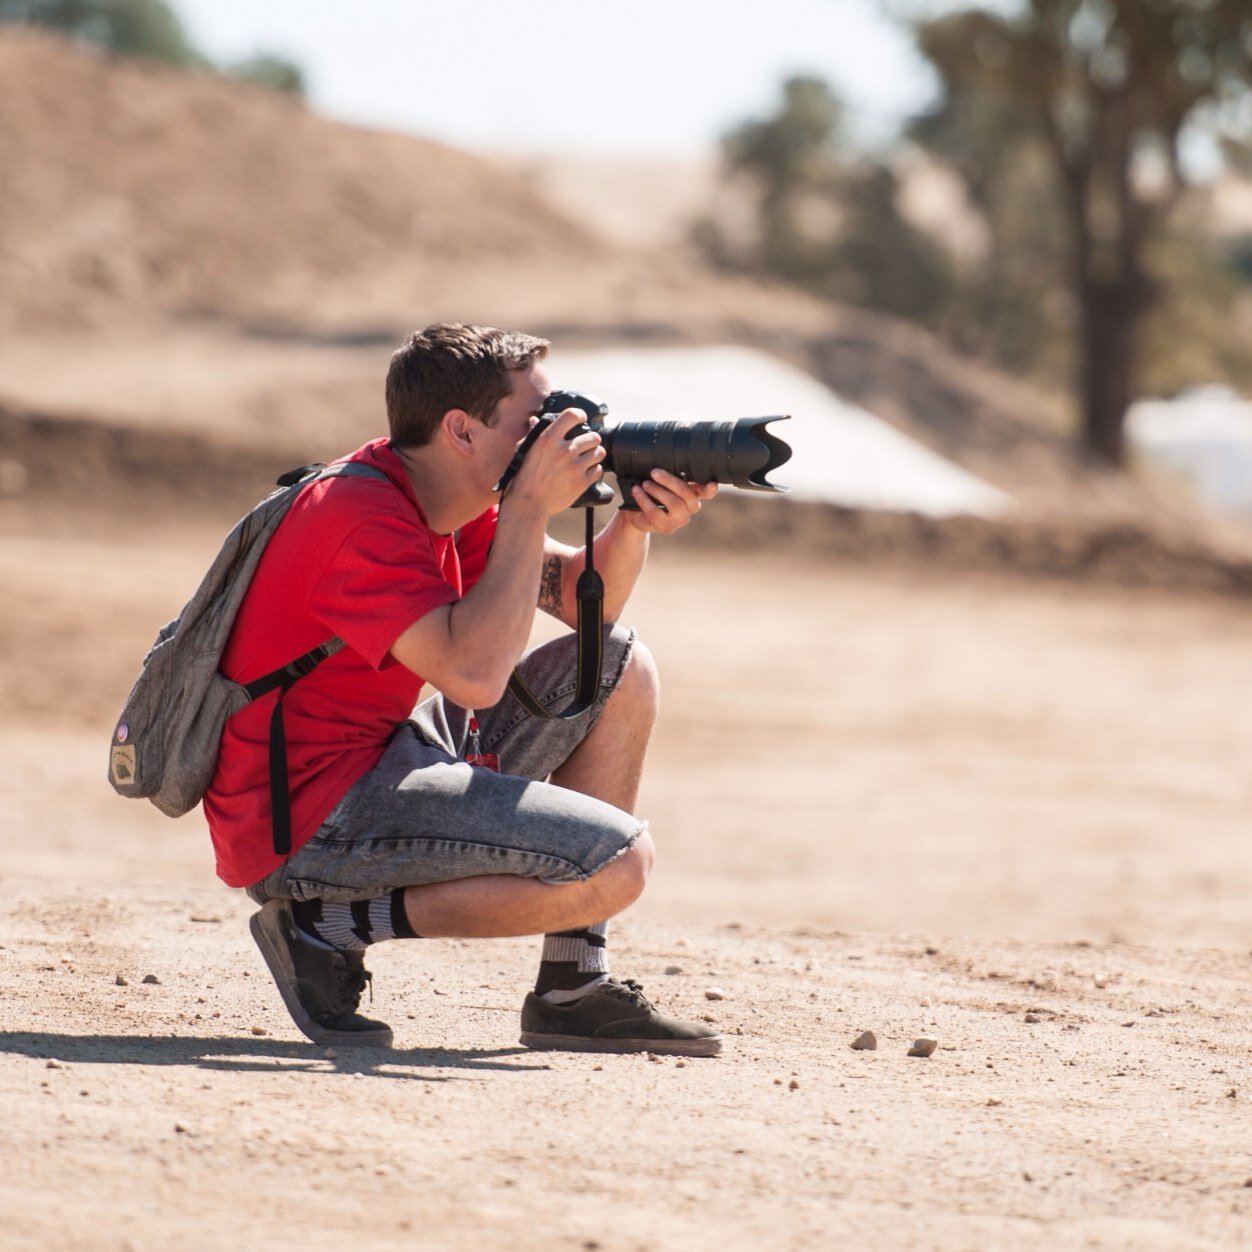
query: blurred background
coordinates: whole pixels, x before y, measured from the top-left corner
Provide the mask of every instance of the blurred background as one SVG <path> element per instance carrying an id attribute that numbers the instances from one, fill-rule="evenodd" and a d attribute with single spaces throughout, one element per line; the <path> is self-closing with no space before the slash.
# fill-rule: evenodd
<path id="1" fill-rule="evenodd" d="M 789 496 L 731 495 L 661 551 L 634 608 L 670 681 L 646 798 L 674 865 L 647 908 L 717 922 L 1247 946 L 1250 717 L 1242 694 L 1252 663 L 1245 621 L 1252 570 L 1252 22 L 1246 0 L 740 0 L 725 4 L 547 4 L 259 6 L 231 0 L 0 0 L 0 551 L 8 593 L 0 627 L 0 738 L 10 766 L 0 785 L 16 874 L 50 875 L 69 852 L 98 878 L 207 875 L 207 840 L 114 798 L 103 783 L 104 739 L 150 637 L 188 596 L 226 527 L 290 465 L 337 456 L 384 430 L 380 388 L 389 353 L 408 331 L 440 318 L 511 325 L 551 337 L 556 381 L 602 395 L 615 418 L 790 416 Z"/>

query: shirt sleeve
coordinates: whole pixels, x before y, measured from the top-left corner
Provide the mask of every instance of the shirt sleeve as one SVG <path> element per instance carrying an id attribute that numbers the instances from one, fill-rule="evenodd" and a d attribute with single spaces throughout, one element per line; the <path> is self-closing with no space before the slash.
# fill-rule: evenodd
<path id="1" fill-rule="evenodd" d="M 380 513 L 363 520 L 344 538 L 311 592 L 308 611 L 377 670 L 391 662 L 388 653 L 395 641 L 414 622 L 433 609 L 459 599 L 458 589 L 446 579 L 428 533 L 400 514 Z"/>

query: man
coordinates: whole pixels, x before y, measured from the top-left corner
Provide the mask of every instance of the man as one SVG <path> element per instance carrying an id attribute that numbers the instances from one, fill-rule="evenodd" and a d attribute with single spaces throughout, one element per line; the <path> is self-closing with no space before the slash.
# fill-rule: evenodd
<path id="1" fill-rule="evenodd" d="M 390 439 L 376 439 L 348 457 L 383 475 L 326 478 L 305 488 L 269 542 L 236 621 L 221 664 L 227 677 L 247 683 L 336 635 L 346 643 L 283 697 L 293 851 L 284 859 L 273 853 L 269 782 L 270 718 L 276 694 L 256 700 L 227 722 L 215 776 L 204 802 L 221 877 L 262 904 L 251 929 L 296 1025 L 314 1042 L 387 1046 L 392 1031 L 358 1013 L 368 944 L 395 938 L 545 935 L 537 983 L 523 1004 L 521 1041 L 529 1047 L 713 1055 L 721 1048 L 715 1031 L 660 1015 L 635 983 L 610 976 L 605 921 L 639 897 L 652 864 L 653 846 L 646 824 L 632 815 L 658 694 L 654 662 L 630 631 L 607 630 L 600 693 L 590 710 L 566 721 L 532 718 L 504 690 L 526 646 L 536 605 L 574 625 L 574 588 L 584 555 L 547 537 L 546 525 L 603 475 L 604 448 L 594 431 L 566 438 L 584 415 L 567 409 L 534 442 L 502 500 L 494 488 L 548 395 L 545 340 L 486 327 L 440 323 L 415 335 L 393 355 L 385 387 Z M 679 530 L 717 490 L 659 470 L 632 492 L 639 511 L 617 511 L 595 541 L 594 562 L 605 582 L 605 621 L 615 622 L 644 564 L 650 534 Z M 576 663 L 572 634 L 525 656 L 520 672 L 547 708 L 567 704 Z M 440 693 L 413 709 L 426 681 Z"/>

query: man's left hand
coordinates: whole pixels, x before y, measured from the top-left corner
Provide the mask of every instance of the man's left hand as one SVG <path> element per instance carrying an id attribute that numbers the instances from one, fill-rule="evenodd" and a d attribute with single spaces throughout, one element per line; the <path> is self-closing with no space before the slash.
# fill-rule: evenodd
<path id="1" fill-rule="evenodd" d="M 718 483 L 700 484 L 691 483 L 664 469 L 655 468 L 646 482 L 633 488 L 632 496 L 639 511 L 623 510 L 621 515 L 637 529 L 645 533 L 672 533 L 684 527 L 701 508 L 704 501 L 712 499 L 718 492 Z"/>

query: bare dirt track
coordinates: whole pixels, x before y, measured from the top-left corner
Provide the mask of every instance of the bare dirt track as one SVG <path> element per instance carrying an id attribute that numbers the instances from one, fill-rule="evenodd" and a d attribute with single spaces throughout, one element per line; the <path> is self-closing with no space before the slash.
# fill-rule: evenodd
<path id="1" fill-rule="evenodd" d="M 328 1247 L 695 1249 L 830 1248 L 868 1239 L 889 1248 L 1242 1248 L 1252 1239 L 1252 1136 L 1248 1134 L 1252 856 L 1246 836 L 1252 654 L 1241 601 L 800 563 L 658 552 L 633 609 L 668 678 L 644 801 L 664 852 L 650 891 L 614 931 L 614 961 L 676 1011 L 712 1017 L 727 1033 L 726 1055 L 708 1063 L 535 1054 L 516 1048 L 517 1010 L 536 957 L 534 941 L 393 944 L 375 950 L 376 1011 L 396 1026 L 396 1050 L 325 1055 L 291 1027 L 246 934 L 247 900 L 215 884 L 199 815 L 174 823 L 112 794 L 103 780 L 103 747 L 115 705 L 154 624 L 181 601 L 218 532 L 193 516 L 146 535 L 6 536 L 0 561 L 14 614 L 5 617 L 0 942 L 5 1248 Z M 929 1060 L 905 1056 L 921 1033 L 940 1040 Z M 849 1049 L 863 1029 L 878 1033 L 877 1052 Z"/>

